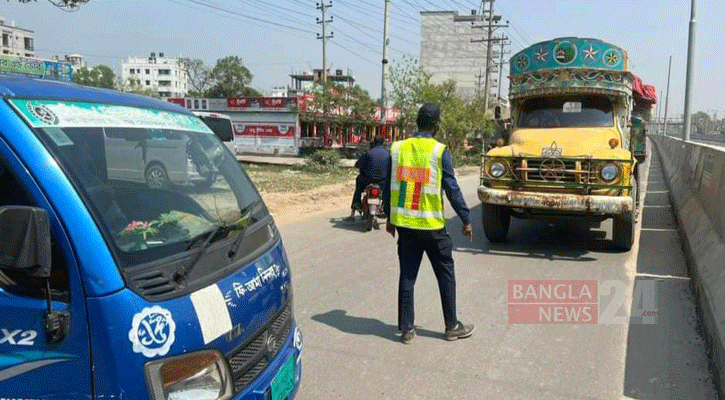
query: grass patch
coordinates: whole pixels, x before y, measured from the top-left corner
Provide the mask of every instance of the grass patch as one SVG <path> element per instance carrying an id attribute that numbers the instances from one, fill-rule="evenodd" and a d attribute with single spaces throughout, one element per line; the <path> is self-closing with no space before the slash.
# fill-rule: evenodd
<path id="1" fill-rule="evenodd" d="M 321 172 L 314 172 L 306 168 L 298 166 L 289 166 L 262 164 L 241 163 L 242 168 L 246 171 L 258 189 L 263 192 L 273 193 L 278 192 L 300 192 L 316 188 L 322 186 L 347 182 L 357 176 L 357 169 L 351 168 L 340 168 L 333 171 Z"/>

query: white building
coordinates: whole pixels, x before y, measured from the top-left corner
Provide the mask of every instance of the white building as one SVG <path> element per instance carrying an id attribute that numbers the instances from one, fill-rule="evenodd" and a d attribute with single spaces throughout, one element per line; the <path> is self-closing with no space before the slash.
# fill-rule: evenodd
<path id="1" fill-rule="evenodd" d="M 459 94 L 467 98 L 473 98 L 482 95 L 484 86 L 483 72 L 485 71 L 486 47 L 484 43 L 471 41 L 482 39 L 485 33 L 483 29 L 472 29 L 472 23 L 481 24 L 481 15 L 461 15 L 453 11 L 422 11 L 421 16 L 421 37 L 420 64 L 422 69 L 431 75 L 431 83 L 441 83 L 447 80 L 452 80 L 456 82 Z"/>
<path id="2" fill-rule="evenodd" d="M 14 22 L 10 25 L 6 25 L 4 17 L 0 17 L 0 29 L 2 33 L 2 42 L 1 46 L 2 54 L 9 55 L 13 55 L 25 57 L 35 57 L 34 44 L 34 31 L 23 28 L 16 27 Z"/>
<path id="3" fill-rule="evenodd" d="M 143 89 L 152 89 L 157 92 L 159 96 L 163 98 L 174 97 L 185 97 L 188 90 L 188 77 L 185 71 L 182 69 L 178 58 L 170 58 L 164 57 L 164 53 L 159 53 L 157 57 L 155 53 L 150 53 L 150 57 L 130 57 L 126 62 L 122 63 L 122 78 L 124 83 L 127 84 L 132 80 L 138 82 Z"/>

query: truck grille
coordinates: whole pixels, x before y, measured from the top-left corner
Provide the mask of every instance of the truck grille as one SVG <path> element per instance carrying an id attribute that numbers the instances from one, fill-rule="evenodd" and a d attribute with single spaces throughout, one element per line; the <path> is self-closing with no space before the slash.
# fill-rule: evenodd
<path id="1" fill-rule="evenodd" d="M 513 160 L 513 171 L 519 180 L 528 181 L 551 182 L 565 182 L 583 184 L 589 184 L 591 178 L 596 176 L 590 160 L 567 160 L 556 158 L 518 158 Z"/>
<path id="2" fill-rule="evenodd" d="M 271 360 L 275 357 L 290 334 L 292 323 L 292 312 L 290 304 L 288 304 L 264 327 L 249 340 L 226 356 L 230 366 L 234 383 L 235 391 L 238 392 L 242 390 L 247 386 L 264 370 Z"/>

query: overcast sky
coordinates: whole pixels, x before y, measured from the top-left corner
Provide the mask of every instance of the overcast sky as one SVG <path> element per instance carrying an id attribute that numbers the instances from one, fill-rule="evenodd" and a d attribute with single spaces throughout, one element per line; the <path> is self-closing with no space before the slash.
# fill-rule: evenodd
<path id="1" fill-rule="evenodd" d="M 229 55 L 239 55 L 255 76 L 252 85 L 264 91 L 291 83 L 288 74 L 322 67 L 321 41 L 315 38 L 320 26 L 314 22 L 319 13 L 314 0 L 92 0 L 75 12 L 67 13 L 52 6 L 44 0 L 26 4 L 1 0 L 0 13 L 10 23 L 35 31 L 35 50 L 40 57 L 78 53 L 85 55 L 90 65 L 105 64 L 120 72 L 121 61 L 130 56 L 147 56 L 151 52 L 163 52 L 168 56 L 199 58 L 213 66 L 216 59 Z M 633 72 L 660 91 L 666 89 L 668 56 L 673 56 L 669 109 L 671 115 L 682 115 L 684 95 L 690 0 L 496 0 L 494 10 L 512 25 L 504 32 L 514 40 L 510 49 L 513 53 L 531 44 L 556 37 L 571 36 L 599 38 L 628 50 Z M 330 29 L 335 35 L 328 47 L 328 61 L 331 69 L 349 69 L 361 85 L 377 98 L 380 92 L 380 61 L 382 57 L 383 0 L 331 0 L 333 5 L 329 10 L 335 19 Z M 695 110 L 718 111 L 718 118 L 725 118 L 725 0 L 698 0 L 698 17 Z M 418 57 L 420 49 L 419 34 L 420 11 L 454 10 L 468 15 L 472 8 L 480 8 L 480 0 L 391 0 L 391 63 L 406 54 Z"/>

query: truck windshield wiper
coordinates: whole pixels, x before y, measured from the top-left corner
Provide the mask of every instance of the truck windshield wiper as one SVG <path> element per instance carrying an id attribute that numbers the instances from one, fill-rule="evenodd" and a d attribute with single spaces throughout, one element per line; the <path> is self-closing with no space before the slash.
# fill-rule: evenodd
<path id="1" fill-rule="evenodd" d="M 225 223 L 217 225 L 214 229 L 210 231 L 203 243 L 199 246 L 197 251 L 192 260 L 189 264 L 180 268 L 174 275 L 174 280 L 178 283 L 182 282 L 191 272 L 197 264 L 202 255 L 213 242 L 219 237 L 225 237 L 228 233 L 239 230 L 241 231 L 238 236 L 229 252 L 233 254 L 231 249 L 236 249 L 240 237 L 244 237 L 244 232 L 251 221 L 251 209 L 262 200 L 258 200 L 245 207 L 243 214 L 238 220 L 231 223 Z M 186 250 L 194 248 L 199 241 L 204 235 L 203 233 L 190 243 Z"/>
<path id="2" fill-rule="evenodd" d="M 242 230 L 236 238 L 230 247 L 227 253 L 227 257 L 231 259 L 235 256 L 242 243 L 245 236 L 246 227 L 256 222 L 255 218 L 251 217 L 253 211 L 258 205 L 262 203 L 262 199 L 258 199 L 245 207 L 243 213 L 244 215 L 239 219 L 247 221 L 244 225 Z"/>

